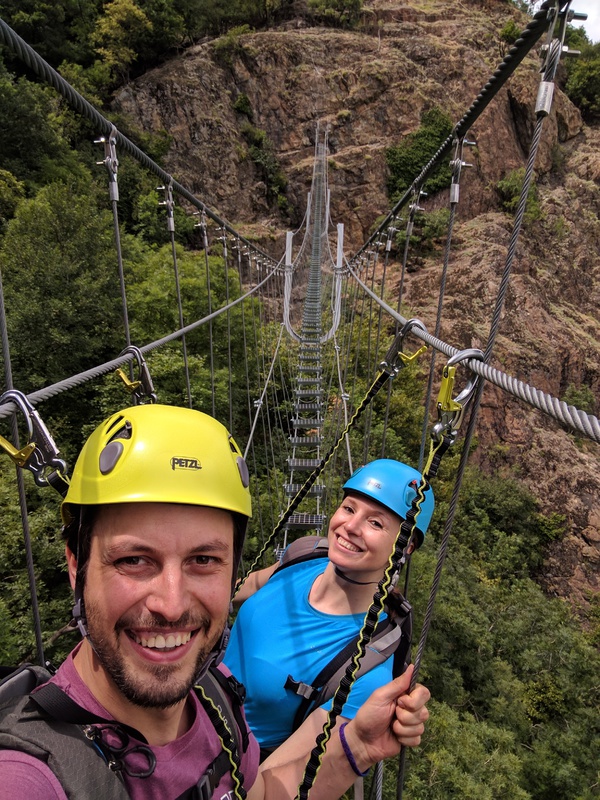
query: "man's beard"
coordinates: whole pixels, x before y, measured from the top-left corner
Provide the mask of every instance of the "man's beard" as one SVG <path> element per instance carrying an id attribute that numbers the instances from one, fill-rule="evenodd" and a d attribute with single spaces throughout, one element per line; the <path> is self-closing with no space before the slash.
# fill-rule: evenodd
<path id="1" fill-rule="evenodd" d="M 198 631 L 195 635 L 207 634 L 212 620 L 207 616 L 195 618 L 187 612 L 175 623 L 168 622 L 158 615 L 151 615 L 143 620 L 132 621 L 121 618 L 115 625 L 112 631 L 101 631 L 101 627 L 98 623 L 102 617 L 99 609 L 92 603 L 86 606 L 87 625 L 90 642 L 103 668 L 122 694 L 133 704 L 146 708 L 166 709 L 176 704 L 188 696 L 220 636 L 220 633 L 207 642 L 198 652 L 194 668 L 186 675 L 177 677 L 182 667 L 178 664 L 147 664 L 143 672 L 136 671 L 124 658 L 120 649 L 119 634 L 128 635 L 125 631 L 132 628 L 147 629 L 159 628 L 163 631 L 170 629 L 177 630 L 193 628 Z"/>

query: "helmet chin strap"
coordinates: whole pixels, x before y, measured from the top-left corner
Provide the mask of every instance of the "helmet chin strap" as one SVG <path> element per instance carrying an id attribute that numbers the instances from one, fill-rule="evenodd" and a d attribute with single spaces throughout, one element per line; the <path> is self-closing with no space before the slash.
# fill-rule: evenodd
<path id="1" fill-rule="evenodd" d="M 231 629 L 227 622 L 222 633 L 216 644 L 210 652 L 205 661 L 196 675 L 194 682 L 198 683 L 206 673 L 211 665 L 218 666 L 222 661 L 224 657 L 225 651 L 229 641 Z M 230 603 L 229 614 L 233 613 L 233 605 Z"/>
<path id="2" fill-rule="evenodd" d="M 74 600 L 75 600 L 72 612 L 72 616 L 75 621 L 83 639 L 89 638 L 89 633 L 87 627 L 87 621 L 83 599 L 83 590 L 77 577 L 74 592 Z"/>
<path id="3" fill-rule="evenodd" d="M 334 565 L 335 574 L 340 578 L 349 583 L 355 585 L 378 585 L 379 581 L 358 581 L 345 574 L 337 565 Z M 400 574 L 407 558 L 405 550 L 402 556 L 398 563 L 397 568 L 392 577 L 391 582 L 391 587 L 395 588 L 398 582 Z"/>
<path id="4" fill-rule="evenodd" d="M 379 581 L 368 581 L 364 582 L 353 579 L 340 570 L 338 566 L 334 566 L 334 570 L 336 575 L 345 581 L 351 584 L 356 585 L 370 585 L 372 584 L 377 585 Z"/>

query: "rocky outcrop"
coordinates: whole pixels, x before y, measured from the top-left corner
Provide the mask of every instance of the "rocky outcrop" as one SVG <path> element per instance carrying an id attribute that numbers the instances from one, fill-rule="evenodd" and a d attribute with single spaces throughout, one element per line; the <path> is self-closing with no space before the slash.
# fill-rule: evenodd
<path id="1" fill-rule="evenodd" d="M 312 173 L 316 124 L 329 127 L 329 178 L 332 220 L 345 222 L 347 251 L 361 245 L 377 218 L 389 210 L 385 150 L 419 127 L 422 112 L 438 104 L 458 121 L 508 49 L 498 34 L 510 17 L 524 28 L 528 20 L 514 7 L 500 0 L 462 3 L 374 0 L 366 2 L 360 29 L 353 31 L 308 27 L 302 19 L 287 22 L 284 29 L 245 34 L 200 44 L 123 88 L 113 106 L 146 131 L 166 130 L 172 139 L 166 167 L 204 201 L 246 232 L 252 230 L 264 247 L 282 253 L 284 232 L 302 219 Z M 542 218 L 528 226 L 519 244 L 494 359 L 496 367 L 560 398 L 570 386 L 591 390 L 598 414 L 600 386 L 600 259 L 600 138 L 598 130 L 583 128 L 579 112 L 559 90 L 545 125 L 537 163 Z M 549 591 L 566 595 L 584 606 L 588 591 L 598 591 L 598 563 L 600 559 L 599 466 L 598 446 L 584 441 L 490 385 L 484 393 L 476 458 L 483 468 L 492 465 L 524 480 L 541 500 L 544 510 L 566 514 L 569 534 L 553 547 L 542 580 Z M 457 346 L 484 346 L 510 234 L 511 219 L 500 211 L 496 183 L 510 171 L 523 165 L 535 122 L 535 101 L 539 79 L 539 57 L 533 53 L 470 131 L 478 146 L 466 155 L 474 168 L 465 171 L 441 337 Z M 246 96 L 253 124 L 266 131 L 288 181 L 289 220 L 270 200 L 268 188 L 249 157 L 243 127 L 249 116 L 237 110 L 240 96 Z M 419 258 L 419 267 L 407 277 L 405 301 L 411 312 L 433 328 L 442 254 Z M 447 192 L 426 201 L 427 211 L 447 205 Z"/>

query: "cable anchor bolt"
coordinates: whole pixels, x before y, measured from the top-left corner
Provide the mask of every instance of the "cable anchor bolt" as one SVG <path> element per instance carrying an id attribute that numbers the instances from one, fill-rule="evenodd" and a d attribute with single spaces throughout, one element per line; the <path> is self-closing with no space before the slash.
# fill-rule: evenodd
<path id="1" fill-rule="evenodd" d="M 459 352 L 450 358 L 443 370 L 442 379 L 437 401 L 438 421 L 433 427 L 432 436 L 437 443 L 445 434 L 454 440 L 479 381 L 479 375 L 472 374 L 466 386 L 457 397 L 453 398 L 456 369 L 455 365 L 467 359 L 484 360 L 484 354 L 480 349 L 470 348 Z"/>
<path id="2" fill-rule="evenodd" d="M 427 345 L 423 344 L 417 351 L 410 355 L 403 352 L 404 339 L 411 331 L 415 327 L 419 328 L 427 333 L 427 329 L 422 321 L 416 318 L 412 318 L 406 322 L 401 330 L 398 334 L 380 365 L 380 369 L 386 372 L 393 377 L 405 366 L 418 358 L 427 349 Z"/>
<path id="3" fill-rule="evenodd" d="M 122 369 L 118 368 L 114 372 L 123 382 L 127 391 L 133 396 L 136 402 L 141 403 L 146 399 L 151 403 L 155 403 L 157 398 L 150 373 L 146 362 L 140 349 L 134 345 L 130 345 L 121 352 L 120 356 L 133 353 L 138 363 L 139 375 L 137 380 L 131 381 Z"/>
<path id="4" fill-rule="evenodd" d="M 0 405 L 7 403 L 13 403 L 26 419 L 28 444 L 18 449 L 0 435 L 0 445 L 8 454 L 17 466 L 29 470 L 33 475 L 35 483 L 40 487 L 51 486 L 64 497 L 69 487 L 69 480 L 67 474 L 67 464 L 60 456 L 59 450 L 50 433 L 40 416 L 28 399 L 25 394 L 17 390 L 12 389 L 5 392 L 0 398 Z"/>

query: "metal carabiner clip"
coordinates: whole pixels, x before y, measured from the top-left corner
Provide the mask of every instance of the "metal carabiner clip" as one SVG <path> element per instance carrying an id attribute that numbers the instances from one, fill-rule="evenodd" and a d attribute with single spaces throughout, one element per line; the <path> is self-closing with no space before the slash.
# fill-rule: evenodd
<path id="1" fill-rule="evenodd" d="M 405 337 L 409 334 L 413 327 L 417 327 L 427 333 L 427 330 L 423 322 L 417 318 L 412 318 L 406 322 L 401 330 L 396 337 L 380 365 L 380 369 L 385 371 L 394 376 L 397 375 L 401 368 L 405 366 L 420 356 L 427 349 L 427 345 L 423 344 L 419 349 L 409 356 L 403 352 L 403 346 Z"/>
<path id="2" fill-rule="evenodd" d="M 115 374 L 119 376 L 125 385 L 127 391 L 131 393 L 137 402 L 142 403 L 144 399 L 148 399 L 151 403 L 155 403 L 157 398 L 151 377 L 146 362 L 140 349 L 134 345 L 130 345 L 119 354 L 122 356 L 130 353 L 134 354 L 138 363 L 139 373 L 138 380 L 131 381 L 122 369 L 117 368 Z"/>
<path id="3" fill-rule="evenodd" d="M 454 384 L 456 369 L 455 365 L 467 359 L 484 360 L 484 354 L 480 349 L 470 348 L 459 352 L 450 358 L 444 368 L 442 375 L 442 380 L 437 400 L 438 422 L 433 426 L 432 435 L 436 442 L 445 434 L 454 439 L 462 422 L 466 410 L 473 396 L 479 381 L 479 376 L 472 373 L 467 385 L 457 397 L 453 399 Z"/>
<path id="4" fill-rule="evenodd" d="M 38 413 L 23 393 L 13 389 L 5 392 L 0 398 L 0 405 L 11 402 L 23 413 L 27 424 L 28 443 L 19 450 L 4 438 L 0 436 L 0 444 L 17 465 L 32 472 L 35 482 L 39 486 L 51 485 L 64 496 L 68 488 L 67 467 L 66 463 L 59 455 L 59 451 L 51 435 Z M 45 475 L 46 468 L 52 470 L 51 474 Z"/>

